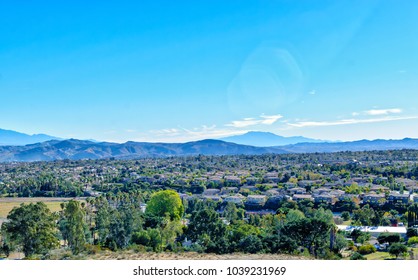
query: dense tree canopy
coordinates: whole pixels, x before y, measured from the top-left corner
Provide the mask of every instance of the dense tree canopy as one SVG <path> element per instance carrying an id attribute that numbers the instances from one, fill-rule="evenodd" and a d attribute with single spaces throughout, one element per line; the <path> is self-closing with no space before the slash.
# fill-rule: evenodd
<path id="1" fill-rule="evenodd" d="M 13 209 L 7 217 L 8 221 L 2 224 L 2 233 L 7 236 L 7 240 L 13 243 L 22 250 L 26 257 L 29 257 L 35 254 L 45 254 L 52 249 L 58 247 L 59 241 L 57 234 L 56 222 L 57 218 L 47 207 L 44 203 L 40 202 L 37 203 L 23 204 L 19 207 Z"/>
<path id="2" fill-rule="evenodd" d="M 166 190 L 162 191 L 159 191 L 153 194 L 147 206 L 146 211 L 151 214 L 161 217 L 165 217 L 167 214 L 173 220 L 179 220 L 182 216 L 184 212 L 184 207 L 178 193 L 173 190 Z"/>
<path id="3" fill-rule="evenodd" d="M 64 239 L 68 242 L 68 246 L 72 249 L 73 254 L 79 254 L 83 249 L 87 241 L 86 236 L 88 233 L 88 228 L 84 218 L 85 216 L 83 209 L 81 207 L 80 202 L 75 200 L 71 200 L 65 205 L 60 222 L 60 229 Z"/>

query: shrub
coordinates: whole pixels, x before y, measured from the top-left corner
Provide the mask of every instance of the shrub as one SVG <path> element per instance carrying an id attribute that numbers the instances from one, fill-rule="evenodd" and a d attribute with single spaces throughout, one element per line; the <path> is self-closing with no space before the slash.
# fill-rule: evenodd
<path id="1" fill-rule="evenodd" d="M 132 237 L 132 241 L 134 244 L 148 246 L 151 240 L 151 239 L 147 231 L 138 231 L 140 232 L 135 232 Z"/>
<path id="2" fill-rule="evenodd" d="M 410 246 L 416 244 L 418 244 L 418 236 L 415 236 L 408 239 L 408 245 Z"/>
<path id="3" fill-rule="evenodd" d="M 369 244 L 365 244 L 367 245 L 363 245 L 358 248 L 358 252 L 363 255 L 364 255 L 376 252 L 376 248 L 373 245 Z"/>
<path id="4" fill-rule="evenodd" d="M 84 247 L 84 251 L 89 255 L 94 255 L 101 252 L 101 247 L 97 245 L 85 244 Z"/>
<path id="5" fill-rule="evenodd" d="M 364 256 L 357 252 L 356 252 L 352 254 L 350 258 L 350 260 L 366 260 L 366 258 Z"/>

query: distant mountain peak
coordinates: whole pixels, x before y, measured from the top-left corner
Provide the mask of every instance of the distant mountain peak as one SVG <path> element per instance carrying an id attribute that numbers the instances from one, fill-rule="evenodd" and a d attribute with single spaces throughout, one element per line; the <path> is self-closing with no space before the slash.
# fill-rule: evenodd
<path id="1" fill-rule="evenodd" d="M 56 137 L 45 134 L 35 134 L 31 135 L 19 132 L 14 131 L 12 130 L 0 129 L 0 146 L 4 146 L 8 145 L 15 146 L 33 144 L 47 141 L 52 140 L 61 140 L 61 138 Z"/>
<path id="2" fill-rule="evenodd" d="M 230 142 L 238 144 L 255 146 L 260 147 L 282 146 L 295 144 L 300 143 L 314 143 L 325 142 L 325 141 L 298 136 L 286 137 L 274 134 L 270 132 L 254 131 L 250 131 L 244 134 L 227 137 L 219 139 L 223 141 Z"/>

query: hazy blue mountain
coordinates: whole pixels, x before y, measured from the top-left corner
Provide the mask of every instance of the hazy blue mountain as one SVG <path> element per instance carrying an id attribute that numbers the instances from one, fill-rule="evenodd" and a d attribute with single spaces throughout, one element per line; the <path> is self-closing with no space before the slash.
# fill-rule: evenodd
<path id="1" fill-rule="evenodd" d="M 100 159 L 113 157 L 122 159 L 152 157 L 182 156 L 193 155 L 220 155 L 249 154 L 249 155 L 270 153 L 271 151 L 267 148 L 240 145 L 233 143 L 229 143 L 218 140 L 206 140 L 184 143 L 149 143 L 127 142 L 122 144 L 103 142 L 95 142 L 72 139 L 60 141 L 55 140 L 23 146 L 0 146 L 0 161 L 45 161 L 69 159 L 75 160 L 80 159 Z"/>
<path id="2" fill-rule="evenodd" d="M 280 136 L 269 132 L 261 132 L 253 131 L 240 135 L 232 136 L 219 139 L 220 140 L 233 143 L 261 147 L 281 146 L 307 142 L 314 143 L 323 142 L 325 141 L 315 139 L 307 138 L 301 136 L 287 137 Z"/>
<path id="3" fill-rule="evenodd" d="M 38 134 L 30 135 L 10 130 L 8 130 L 0 129 L 0 145 L 25 145 L 29 144 L 38 143 L 51 140 L 59 139 L 59 138 L 52 136 L 44 134 Z"/>
<path id="4" fill-rule="evenodd" d="M 326 143 L 300 143 L 292 145 L 273 147 L 257 147 L 232 143 L 218 140 L 206 140 L 183 143 L 160 143 L 128 142 L 121 144 L 115 143 L 86 141 L 73 139 L 63 140 L 55 140 L 22 146 L 0 146 L 0 162 L 19 161 L 47 161 L 69 159 L 73 160 L 84 159 L 102 159 L 107 158 L 128 159 L 150 157 L 184 156 L 197 155 L 237 155 L 241 154 L 254 155 L 273 153 L 283 154 L 286 153 L 303 153 L 326 152 L 351 151 L 389 150 L 404 149 L 418 149 L 418 139 L 413 139 L 408 138 L 401 140 L 365 140 L 350 142 Z"/>
<path id="5" fill-rule="evenodd" d="M 418 149 L 418 139 L 405 138 L 400 140 L 384 140 L 380 139 L 374 140 L 363 140 L 348 142 L 317 143 L 300 143 L 291 145 L 276 147 L 289 153 L 301 153 L 324 152 L 329 153 L 329 152 L 352 151 L 361 151 L 384 150 L 414 149 Z"/>

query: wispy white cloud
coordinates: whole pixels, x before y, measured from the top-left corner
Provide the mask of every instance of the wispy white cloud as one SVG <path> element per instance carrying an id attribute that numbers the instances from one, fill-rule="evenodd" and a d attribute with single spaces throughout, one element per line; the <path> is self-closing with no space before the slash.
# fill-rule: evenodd
<path id="1" fill-rule="evenodd" d="M 251 126 L 255 125 L 260 123 L 260 120 L 257 120 L 253 118 L 244 118 L 244 119 L 236 121 L 235 121 L 230 122 L 232 123 L 226 124 L 226 126 L 239 128 Z"/>
<path id="2" fill-rule="evenodd" d="M 221 126 L 211 125 L 203 125 L 199 127 L 190 128 L 186 128 L 179 126 L 175 128 L 169 128 L 157 130 L 152 130 L 145 134 L 138 135 L 136 141 L 165 142 L 179 142 L 192 141 L 206 139 L 216 139 L 245 133 L 250 131 L 244 128 L 260 125 L 271 125 L 275 123 L 284 116 L 280 115 L 267 115 L 263 114 L 256 118 L 246 118 L 228 123 Z"/>
<path id="3" fill-rule="evenodd" d="M 200 127 L 196 127 L 192 129 L 188 129 L 183 127 L 163 129 L 159 130 L 153 130 L 148 133 L 140 138 L 141 141 L 160 142 L 182 142 L 199 140 L 206 139 L 215 139 L 234 135 L 241 134 L 248 132 L 248 130 L 243 130 L 232 128 L 219 128 L 215 125 L 209 126 L 203 125 Z"/>
<path id="4" fill-rule="evenodd" d="M 275 115 L 269 115 L 271 116 L 265 115 L 261 115 L 260 117 L 265 120 L 263 120 L 262 119 L 261 124 L 270 125 L 274 124 L 276 121 L 282 118 L 283 118 L 283 116 L 279 114 Z"/>
<path id="5" fill-rule="evenodd" d="M 387 116 L 389 117 L 376 118 L 366 119 L 348 119 L 332 121 L 304 121 L 293 123 L 289 123 L 290 126 L 301 128 L 304 127 L 316 127 L 327 126 L 348 125 L 352 124 L 373 123 L 381 122 L 394 121 L 407 120 L 414 119 L 418 119 L 418 116 L 399 117 L 393 116 L 391 117 Z"/>
<path id="6" fill-rule="evenodd" d="M 258 118 L 245 118 L 241 120 L 233 121 L 231 123 L 224 125 L 230 127 L 240 128 L 258 125 L 271 125 L 275 123 L 275 122 L 284 117 L 281 115 L 262 115 Z"/>
<path id="7" fill-rule="evenodd" d="M 373 116 L 382 115 L 397 114 L 402 113 L 402 109 L 398 108 L 394 108 L 390 109 L 374 109 L 363 112 L 367 115 Z"/>
<path id="8" fill-rule="evenodd" d="M 395 114 L 399 114 L 403 112 L 404 111 L 400 108 L 391 108 L 387 109 L 373 109 L 360 112 L 354 112 L 350 115 L 355 116 L 379 116 Z"/>
<path id="9" fill-rule="evenodd" d="M 316 94 L 316 90 L 312 90 L 308 93 L 311 95 L 315 95 Z"/>

